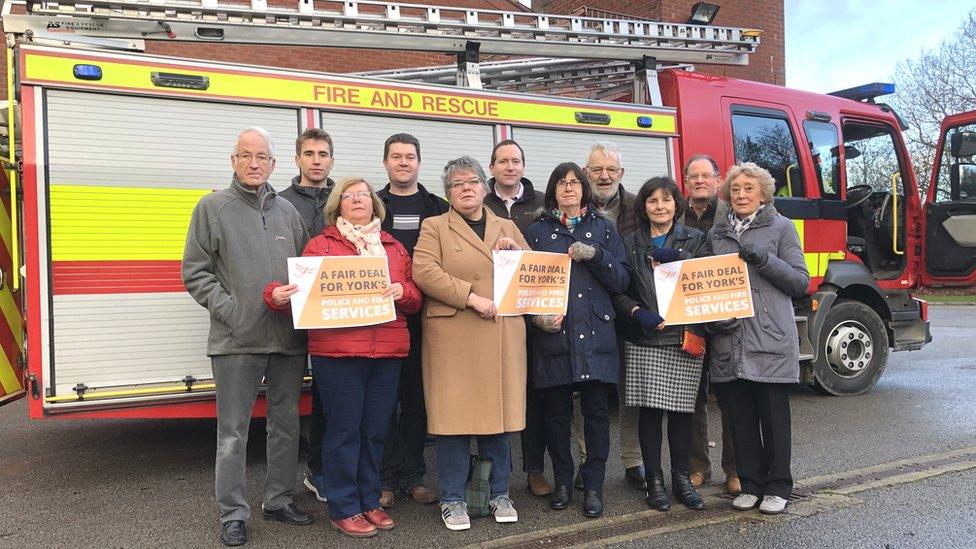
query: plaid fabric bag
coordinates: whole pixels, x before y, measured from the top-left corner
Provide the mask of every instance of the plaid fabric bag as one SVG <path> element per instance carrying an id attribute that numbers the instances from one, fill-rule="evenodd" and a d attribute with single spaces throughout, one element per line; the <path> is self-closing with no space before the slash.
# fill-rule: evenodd
<path id="1" fill-rule="evenodd" d="M 468 515 L 473 518 L 487 516 L 491 514 L 489 502 L 490 494 L 490 487 L 489 480 L 493 461 L 489 459 L 483 459 L 476 455 L 471 455 L 468 480 L 465 487 L 465 498 L 467 505 Z"/>

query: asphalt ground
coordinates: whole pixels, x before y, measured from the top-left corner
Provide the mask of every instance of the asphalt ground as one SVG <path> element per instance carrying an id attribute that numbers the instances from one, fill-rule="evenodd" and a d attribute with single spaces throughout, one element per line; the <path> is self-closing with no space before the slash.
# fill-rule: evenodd
<path id="1" fill-rule="evenodd" d="M 605 494 L 606 517 L 590 522 L 581 515 L 579 497 L 572 508 L 558 513 L 528 493 L 522 473 L 514 473 L 510 492 L 521 515 L 518 524 L 497 524 L 488 519 L 475 519 L 469 532 L 449 532 L 442 526 L 436 506 L 419 505 L 401 496 L 392 511 L 398 528 L 369 540 L 350 540 L 329 529 L 325 507 L 300 488 L 295 502 L 316 515 L 315 526 L 294 527 L 262 521 L 259 506 L 264 473 L 263 422 L 254 422 L 248 454 L 248 495 L 255 512 L 248 524 L 252 547 L 450 547 L 463 545 L 557 547 L 579 543 L 591 546 L 755 547 L 976 547 L 976 521 L 972 494 L 976 492 L 976 463 L 963 455 L 923 474 L 912 473 L 895 480 L 866 480 L 856 473 L 832 487 L 813 491 L 791 505 L 789 514 L 769 520 L 755 513 L 731 513 L 718 485 L 706 488 L 707 511 L 695 514 L 678 506 L 665 515 L 647 510 L 639 493 L 624 483 L 615 420 Z M 217 547 L 217 511 L 212 497 L 215 425 L 212 420 L 28 420 L 25 401 L 0 407 L 0 547 Z M 887 371 L 871 393 L 853 398 L 827 398 L 801 386 L 793 390 L 793 473 L 800 486 L 817 478 L 976 446 L 976 347 L 973 343 L 976 307 L 931 307 L 934 341 L 921 351 L 892 354 Z M 429 481 L 435 485 L 433 448 L 428 448 Z M 716 412 L 711 419 L 712 440 L 720 440 Z M 513 445 L 516 468 L 522 463 L 516 436 Z M 894 470 L 911 472 L 911 466 L 896 464 Z M 722 482 L 723 474 L 715 467 L 715 482 Z M 719 448 L 711 449 L 717 464 Z"/>

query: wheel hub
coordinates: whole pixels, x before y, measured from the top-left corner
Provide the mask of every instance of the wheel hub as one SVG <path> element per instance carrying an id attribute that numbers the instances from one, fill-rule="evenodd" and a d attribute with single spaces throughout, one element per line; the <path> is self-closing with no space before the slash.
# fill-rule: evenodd
<path id="1" fill-rule="evenodd" d="M 825 349 L 829 364 L 837 374 L 846 377 L 854 377 L 860 374 L 870 363 L 874 350 L 870 334 L 861 324 L 854 322 L 846 322 L 836 327 L 827 339 Z"/>

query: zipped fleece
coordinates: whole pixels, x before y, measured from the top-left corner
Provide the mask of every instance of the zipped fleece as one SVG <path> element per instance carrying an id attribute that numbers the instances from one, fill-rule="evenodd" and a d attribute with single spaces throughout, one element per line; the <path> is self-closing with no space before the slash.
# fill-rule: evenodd
<path id="1" fill-rule="evenodd" d="M 193 211 L 185 247 L 181 272 L 184 285 L 192 297 L 209 311 L 211 320 L 207 351 L 208 356 L 232 354 L 271 354 L 302 355 L 306 353 L 305 332 L 293 330 L 290 319 L 273 314 L 264 304 L 262 294 L 266 285 L 273 280 L 288 280 L 286 258 L 300 256 L 308 235 L 300 216 L 292 204 L 278 197 L 267 181 L 255 192 L 242 185 L 235 175 L 230 187 L 203 197 Z"/>

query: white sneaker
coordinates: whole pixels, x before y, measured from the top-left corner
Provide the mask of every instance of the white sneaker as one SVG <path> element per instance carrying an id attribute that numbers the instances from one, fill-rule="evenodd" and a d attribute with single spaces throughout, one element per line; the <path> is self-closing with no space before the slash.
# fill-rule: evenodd
<path id="1" fill-rule="evenodd" d="M 741 493 L 735 497 L 732 503 L 733 508 L 737 510 L 744 511 L 753 509 L 759 502 L 759 498 L 754 495 L 745 493 Z"/>
<path id="2" fill-rule="evenodd" d="M 784 512 L 789 500 L 777 496 L 767 495 L 763 499 L 759 509 L 760 513 L 767 514 L 780 514 Z"/>
<path id="3" fill-rule="evenodd" d="M 467 506 L 465 502 L 462 501 L 458 502 L 451 502 L 441 503 L 442 519 L 446 527 L 450 530 L 457 531 L 470 529 L 470 519 L 467 512 Z"/>
<path id="4" fill-rule="evenodd" d="M 490 507 L 497 523 L 513 523 L 518 521 L 518 514 L 511 500 L 506 494 L 495 498 L 490 501 Z"/>

